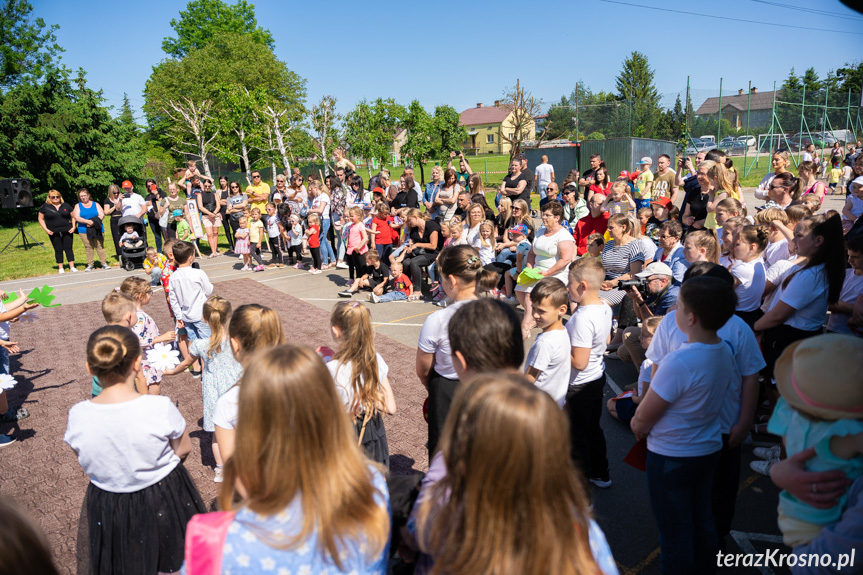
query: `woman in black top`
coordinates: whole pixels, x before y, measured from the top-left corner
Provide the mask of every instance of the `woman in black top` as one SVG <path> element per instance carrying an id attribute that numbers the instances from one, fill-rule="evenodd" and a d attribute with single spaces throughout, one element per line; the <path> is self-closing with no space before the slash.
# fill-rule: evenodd
<path id="1" fill-rule="evenodd" d="M 479 204 L 483 208 L 485 219 L 490 221 L 495 222 L 495 215 L 493 210 L 488 206 L 486 198 L 484 194 L 480 193 L 476 193 L 471 196 L 471 203 Z"/>
<path id="2" fill-rule="evenodd" d="M 161 199 L 166 197 L 165 192 L 158 188 L 155 180 L 151 178 L 146 181 L 145 186 L 148 192 L 145 201 L 149 204 L 148 208 L 147 217 L 149 226 L 153 232 L 155 240 L 155 249 L 161 253 L 164 236 L 159 219 L 159 213 L 158 204 Z"/>
<path id="3" fill-rule="evenodd" d="M 709 169 L 707 165 L 702 169 L 700 165 L 696 175 L 698 185 L 692 187 L 690 191 L 686 194 L 685 201 L 686 205 L 684 213 L 682 217 L 682 222 L 687 228 L 702 229 L 708 214 L 707 207 L 709 200 L 710 182 L 707 173 Z"/>
<path id="4" fill-rule="evenodd" d="M 405 248 L 406 255 L 402 267 L 410 278 L 415 290 L 421 293 L 422 268 L 430 265 L 436 258 L 441 248 L 443 241 L 440 224 L 433 220 L 426 220 L 418 208 L 414 208 L 407 211 L 406 221 L 409 231 L 410 244 Z"/>
<path id="5" fill-rule="evenodd" d="M 234 239 L 233 234 L 227 213 L 227 199 L 230 194 L 229 181 L 226 176 L 220 176 L 219 181 L 220 190 L 217 192 L 219 204 L 219 212 L 221 216 L 225 233 L 229 246 L 229 250 L 233 252 L 234 246 Z"/>
<path id="6" fill-rule="evenodd" d="M 72 221 L 73 207 L 64 201 L 60 193 L 55 190 L 50 190 L 45 204 L 38 211 L 38 222 L 48 236 L 54 248 L 55 254 L 55 260 L 58 265 L 58 273 L 64 273 L 63 260 L 64 251 L 69 265 L 70 271 L 77 272 L 74 261 L 73 240 L 76 227 Z"/>
<path id="7" fill-rule="evenodd" d="M 403 189 L 400 181 L 399 190 L 395 197 L 390 204 L 391 211 L 399 209 L 403 207 L 415 208 L 419 208 L 419 196 L 414 188 L 415 182 L 414 178 L 410 176 L 403 177 L 404 183 Z"/>
<path id="8" fill-rule="evenodd" d="M 118 227 L 119 220 L 122 216 L 122 198 L 120 194 L 120 188 L 115 184 L 111 184 L 108 189 L 108 194 L 103 206 L 104 214 L 110 217 L 110 227 L 116 255 L 119 261 L 120 254 L 119 245 L 119 238 L 121 234 Z"/>

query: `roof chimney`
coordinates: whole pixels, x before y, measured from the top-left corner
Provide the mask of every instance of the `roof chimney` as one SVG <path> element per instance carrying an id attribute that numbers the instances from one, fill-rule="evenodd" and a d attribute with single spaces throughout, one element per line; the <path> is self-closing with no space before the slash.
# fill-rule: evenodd
<path id="1" fill-rule="evenodd" d="M 738 96 L 741 96 L 745 94 L 745 91 L 743 89 L 739 89 L 738 92 Z"/>
<path id="2" fill-rule="evenodd" d="M 501 100 L 497 100 L 493 102 L 495 107 L 500 107 Z"/>
<path id="3" fill-rule="evenodd" d="M 476 108 L 482 108 L 483 106 L 483 104 L 481 103 L 477 103 Z"/>
<path id="4" fill-rule="evenodd" d="M 752 87 L 751 89 L 751 93 L 756 94 L 758 93 L 758 91 L 757 87 Z"/>

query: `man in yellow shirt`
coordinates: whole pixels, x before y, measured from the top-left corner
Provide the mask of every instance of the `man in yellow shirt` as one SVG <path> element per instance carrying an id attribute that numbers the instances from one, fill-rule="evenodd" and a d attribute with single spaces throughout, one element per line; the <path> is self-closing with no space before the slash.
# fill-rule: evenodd
<path id="1" fill-rule="evenodd" d="M 252 177 L 252 184 L 247 187 L 245 192 L 248 197 L 250 209 L 258 208 L 262 214 L 265 213 L 270 191 L 270 186 L 266 183 L 261 181 L 261 177 L 259 171 L 253 171 L 251 175 Z"/>

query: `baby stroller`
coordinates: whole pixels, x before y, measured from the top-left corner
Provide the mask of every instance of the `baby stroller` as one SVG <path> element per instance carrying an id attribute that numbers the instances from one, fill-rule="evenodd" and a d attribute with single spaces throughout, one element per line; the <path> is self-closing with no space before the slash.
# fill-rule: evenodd
<path id="1" fill-rule="evenodd" d="M 143 267 L 143 262 L 146 257 L 147 241 L 144 223 L 140 218 L 133 216 L 125 216 L 120 218 L 118 225 L 118 232 L 122 235 L 125 231 L 125 227 L 130 224 L 134 226 L 135 231 L 143 242 L 141 246 L 132 248 L 126 247 L 120 244 L 120 264 L 128 271 L 132 271 L 137 267 Z"/>

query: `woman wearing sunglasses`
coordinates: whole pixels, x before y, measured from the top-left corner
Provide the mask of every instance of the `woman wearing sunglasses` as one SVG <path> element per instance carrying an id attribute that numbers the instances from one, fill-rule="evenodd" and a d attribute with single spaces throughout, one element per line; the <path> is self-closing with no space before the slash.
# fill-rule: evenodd
<path id="1" fill-rule="evenodd" d="M 73 242 L 75 227 L 72 221 L 73 207 L 64 201 L 60 193 L 56 190 L 50 190 L 45 204 L 38 211 L 38 222 L 48 236 L 54 248 L 56 262 L 58 266 L 58 273 L 64 273 L 64 252 L 71 272 L 77 272 L 74 261 Z"/>

